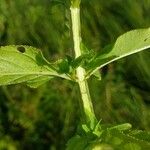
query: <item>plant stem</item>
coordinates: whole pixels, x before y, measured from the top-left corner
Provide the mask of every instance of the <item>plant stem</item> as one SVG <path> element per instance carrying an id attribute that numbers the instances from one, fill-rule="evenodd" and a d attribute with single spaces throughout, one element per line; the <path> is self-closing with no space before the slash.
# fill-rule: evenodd
<path id="1" fill-rule="evenodd" d="M 90 95 L 87 81 L 85 77 L 86 76 L 86 72 L 85 69 L 80 66 L 76 69 L 76 71 L 77 81 L 79 85 L 80 91 L 81 93 L 83 110 L 85 115 L 85 118 L 84 118 L 87 124 L 89 123 L 92 124 L 96 117 L 95 116 L 91 99 Z M 80 8 L 78 7 L 74 7 L 74 6 L 70 8 L 71 10 L 72 27 L 73 35 L 74 46 L 75 56 L 76 58 L 82 55 L 82 52 L 80 48 L 81 39 L 81 35 L 80 20 Z"/>

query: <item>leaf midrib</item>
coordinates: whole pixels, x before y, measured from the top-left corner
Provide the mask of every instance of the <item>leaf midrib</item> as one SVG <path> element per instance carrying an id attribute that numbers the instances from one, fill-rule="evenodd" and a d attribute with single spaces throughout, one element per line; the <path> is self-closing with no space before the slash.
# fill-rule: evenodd
<path id="1" fill-rule="evenodd" d="M 125 54 L 115 58 L 110 61 L 107 61 L 109 62 L 102 64 L 104 65 L 101 65 L 92 71 L 88 71 L 90 72 L 86 75 L 89 76 L 94 73 L 99 69 L 107 65 L 108 64 L 113 62 L 124 57 L 137 53 L 149 48 L 150 48 L 150 45 L 149 45 L 147 46 L 146 46 L 137 50 L 136 48 L 136 50 Z"/>

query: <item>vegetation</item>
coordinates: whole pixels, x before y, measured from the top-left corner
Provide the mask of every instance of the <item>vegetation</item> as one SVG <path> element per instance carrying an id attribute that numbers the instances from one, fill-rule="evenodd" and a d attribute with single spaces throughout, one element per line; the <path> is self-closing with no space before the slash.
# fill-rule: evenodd
<path id="1" fill-rule="evenodd" d="M 114 125 L 121 123 L 130 122 L 134 128 L 148 130 L 150 122 L 149 117 L 149 71 L 148 67 L 149 63 L 148 59 L 149 55 L 149 51 L 134 55 L 127 59 L 122 59 L 117 63 L 107 64 L 123 57 L 140 51 L 149 48 L 150 38 L 150 30 L 146 29 L 134 30 L 123 35 L 118 38 L 114 45 L 111 45 L 106 48 L 101 48 L 109 43 L 113 43 L 118 35 L 130 29 L 148 27 L 149 23 L 148 11 L 150 6 L 148 1 L 134 1 L 130 2 L 129 0 L 118 2 L 112 0 L 108 5 L 107 2 L 95 0 L 91 2 L 83 1 L 82 4 L 81 18 L 82 24 L 81 29 L 84 43 L 80 43 L 79 0 L 72 1 L 71 14 L 70 18 L 70 5 L 69 1 L 25 1 L 6 1 L 2 0 L 0 7 L 0 30 L 2 34 L 0 36 L 1 45 L 15 44 L 20 46 L 4 46 L 0 48 L 0 54 L 1 58 L 0 63 L 0 85 L 6 85 L 24 82 L 31 87 L 37 87 L 47 81 L 50 81 L 36 89 L 31 89 L 22 84 L 10 86 L 3 86 L 0 91 L 0 149 L 65 149 L 67 141 L 77 132 L 76 136 L 69 140 L 67 149 L 119 149 L 120 145 L 125 149 L 149 149 L 149 133 L 137 130 L 130 131 L 131 124 Z M 79 105 L 77 100 L 80 94 L 77 83 L 79 84 L 83 102 L 83 106 L 80 104 L 83 109 L 81 124 L 79 127 L 81 112 L 77 109 Z M 91 75 L 95 76 L 89 79 L 90 91 L 94 105 L 95 116 L 91 102 L 86 81 Z M 50 80 L 54 76 L 72 80 L 73 82 L 60 79 L 55 80 Z M 72 17 L 73 40 L 70 38 L 71 32 L 70 20 Z M 24 45 L 31 45 L 39 48 L 43 50 L 43 54 L 37 49 Z M 75 59 L 71 57 L 73 53 L 73 44 L 75 47 Z M 58 55 L 65 58 L 57 61 Z M 92 50 L 87 49 L 91 46 Z M 105 123 L 110 125 L 104 125 Z"/>

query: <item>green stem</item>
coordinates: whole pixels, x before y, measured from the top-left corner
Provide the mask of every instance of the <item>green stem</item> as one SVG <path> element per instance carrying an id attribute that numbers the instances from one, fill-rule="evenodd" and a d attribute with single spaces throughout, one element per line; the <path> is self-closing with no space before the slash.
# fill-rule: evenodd
<path id="1" fill-rule="evenodd" d="M 78 8 L 79 8 L 81 1 L 82 0 L 71 0 L 71 7 Z"/>
<path id="2" fill-rule="evenodd" d="M 87 81 L 85 75 L 86 77 L 86 73 L 85 69 L 80 66 L 76 69 L 76 71 L 77 81 L 79 85 L 80 90 L 82 99 L 82 103 L 85 116 L 85 119 L 86 123 L 92 123 L 92 125 L 96 117 L 95 116 L 91 99 L 90 95 Z M 76 58 L 82 55 L 82 52 L 80 48 L 81 39 L 81 35 L 80 20 L 80 8 L 78 7 L 74 7 L 74 6 L 70 8 L 71 10 L 72 27 L 73 35 L 74 46 L 75 56 Z"/>

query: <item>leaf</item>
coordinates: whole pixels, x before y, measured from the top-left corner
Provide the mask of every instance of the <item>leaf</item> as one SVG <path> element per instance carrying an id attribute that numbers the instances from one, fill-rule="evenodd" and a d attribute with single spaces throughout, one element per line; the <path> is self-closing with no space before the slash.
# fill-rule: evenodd
<path id="1" fill-rule="evenodd" d="M 129 123 L 125 123 L 123 124 L 110 127 L 109 128 L 106 124 L 102 129 L 101 126 L 98 122 L 97 127 L 99 128 L 97 128 L 101 134 L 96 134 L 92 131 L 88 129 L 86 125 L 82 125 L 82 130 L 87 132 L 83 132 L 80 130 L 79 129 L 77 135 L 72 138 L 68 141 L 67 148 L 67 150 L 77 150 L 75 149 L 82 150 L 146 150 L 150 149 L 150 135 L 148 132 L 144 131 L 135 130 L 131 130 L 131 126 Z"/>
<path id="2" fill-rule="evenodd" d="M 60 59 L 55 62 L 55 64 L 57 67 L 59 73 L 64 73 L 69 74 L 71 72 L 72 68 L 72 64 L 73 58 L 71 56 L 67 55 L 66 55 L 64 59 Z"/>
<path id="3" fill-rule="evenodd" d="M 124 124 L 117 125 L 109 128 L 109 130 L 112 129 L 116 129 L 120 131 L 128 130 L 132 128 L 132 125 L 128 123 L 124 123 Z"/>
<path id="4" fill-rule="evenodd" d="M 70 67 L 68 61 L 65 59 L 60 59 L 57 63 L 59 69 L 58 72 L 61 73 L 69 73 L 70 69 Z"/>
<path id="5" fill-rule="evenodd" d="M 97 70 L 97 71 L 93 73 L 93 75 L 97 80 L 101 80 L 101 74 L 99 70 Z"/>
<path id="6" fill-rule="evenodd" d="M 104 131 L 101 138 L 102 138 L 102 143 L 106 143 L 110 145 L 114 148 L 120 150 L 120 149 L 123 150 L 127 150 L 127 149 L 131 150 L 135 150 L 135 148 L 140 148 L 141 150 L 144 149 L 150 149 L 150 143 L 144 140 L 140 139 L 137 138 L 131 135 L 130 134 L 130 130 L 127 132 L 123 132 L 117 129 L 108 129 Z"/>
<path id="7" fill-rule="evenodd" d="M 87 146 L 90 140 L 88 140 L 90 139 L 86 137 L 82 137 L 78 135 L 77 135 L 73 137 L 68 141 L 66 150 L 84 150 Z"/>
<path id="8" fill-rule="evenodd" d="M 94 54 L 92 50 L 91 52 L 83 54 L 72 61 L 72 65 L 71 63 L 72 68 L 76 69 L 77 68 L 80 66 L 84 67 L 85 66 L 90 62 L 88 61 L 92 59 L 93 56 L 94 58 Z"/>
<path id="9" fill-rule="evenodd" d="M 84 66 L 86 69 L 88 73 L 87 77 L 88 76 L 92 75 L 94 72 L 108 64 L 112 62 L 122 58 L 130 55 L 141 51 L 150 48 L 150 28 L 146 29 L 143 29 L 133 30 L 126 33 L 122 35 L 116 40 L 115 44 L 109 47 L 105 48 L 100 53 L 96 54 L 86 66 Z"/>
<path id="10" fill-rule="evenodd" d="M 87 54 L 91 52 L 92 51 L 88 48 L 87 47 L 81 40 L 80 47 L 82 55 L 83 54 Z"/>
<path id="11" fill-rule="evenodd" d="M 54 77 L 50 76 L 38 76 L 40 77 L 27 81 L 26 85 L 27 84 L 29 87 L 33 88 L 36 88 L 42 85 L 47 82 Z"/>
<path id="12" fill-rule="evenodd" d="M 139 130 L 132 130 L 134 131 L 130 132 L 130 135 L 138 139 L 146 141 L 150 143 L 150 132 L 143 131 Z"/>
<path id="13" fill-rule="evenodd" d="M 139 146 L 137 143 L 129 143 L 125 145 L 124 145 L 123 149 L 126 150 L 141 150 L 140 144 Z"/>
<path id="14" fill-rule="evenodd" d="M 55 76 L 61 77 L 64 78 L 68 78 L 66 75 L 57 73 L 56 69 L 44 58 L 40 50 L 29 46 L 17 45 L 19 46 L 4 46 L 0 47 L 0 85 L 7 85 L 20 83 L 24 82 L 28 85 L 32 87 L 36 87 L 44 83 L 49 80 Z"/>

